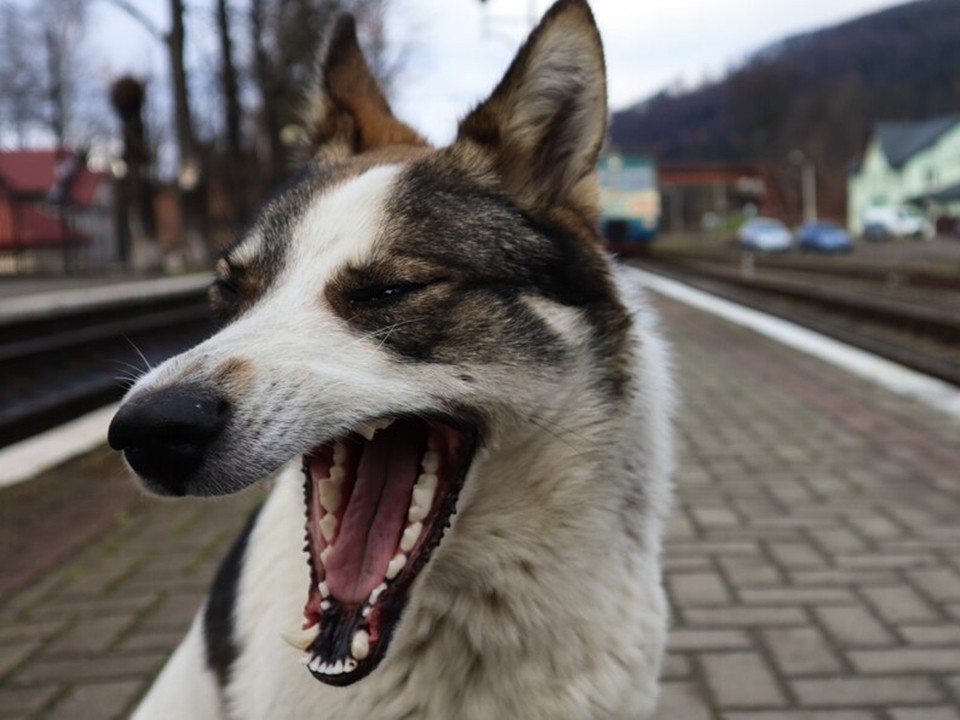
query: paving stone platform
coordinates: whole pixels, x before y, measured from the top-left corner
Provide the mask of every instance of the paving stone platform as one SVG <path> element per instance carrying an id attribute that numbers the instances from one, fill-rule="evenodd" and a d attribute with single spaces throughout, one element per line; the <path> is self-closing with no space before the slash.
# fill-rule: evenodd
<path id="1" fill-rule="evenodd" d="M 680 416 L 677 503 L 667 542 L 666 579 L 674 616 L 659 720 L 960 720 L 960 426 L 938 413 L 718 319 L 666 300 L 659 302 L 676 348 L 676 363 L 683 396 Z M 214 502 L 145 500 L 128 488 L 114 456 L 102 451 L 0 494 L 0 718 L 94 720 L 125 717 L 183 633 L 230 538 L 259 496 L 255 492 Z"/>

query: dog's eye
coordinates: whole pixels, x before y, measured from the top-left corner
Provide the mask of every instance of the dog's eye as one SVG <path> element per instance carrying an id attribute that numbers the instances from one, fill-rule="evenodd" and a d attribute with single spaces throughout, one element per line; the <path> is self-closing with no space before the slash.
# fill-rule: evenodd
<path id="1" fill-rule="evenodd" d="M 409 282 L 400 282 L 388 285 L 378 285 L 359 288 L 350 292 L 347 296 L 352 304 L 381 304 L 396 301 L 426 287 L 427 283 Z"/>
<path id="2" fill-rule="evenodd" d="M 222 302 L 229 305 L 235 303 L 238 297 L 238 290 L 230 283 L 220 278 L 216 278 L 213 283 L 212 288 Z"/>

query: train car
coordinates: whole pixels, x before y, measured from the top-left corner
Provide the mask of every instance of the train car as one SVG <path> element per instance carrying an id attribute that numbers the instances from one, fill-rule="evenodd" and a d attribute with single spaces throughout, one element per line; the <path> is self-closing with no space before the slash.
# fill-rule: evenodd
<path id="1" fill-rule="evenodd" d="M 601 210 L 600 231 L 609 244 L 618 248 L 647 244 L 653 240 L 660 222 L 661 204 L 655 164 L 647 157 L 637 154 L 603 153 L 598 162 Z"/>

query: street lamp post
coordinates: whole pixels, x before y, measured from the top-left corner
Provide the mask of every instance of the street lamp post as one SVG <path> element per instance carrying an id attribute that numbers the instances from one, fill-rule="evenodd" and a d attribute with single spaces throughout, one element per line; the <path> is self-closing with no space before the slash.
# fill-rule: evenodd
<path id="1" fill-rule="evenodd" d="M 791 163 L 800 167 L 801 179 L 801 198 L 804 222 L 816 222 L 817 216 L 816 181 L 815 166 L 811 159 L 806 156 L 802 151 L 796 149 L 790 152 L 789 159 Z"/>

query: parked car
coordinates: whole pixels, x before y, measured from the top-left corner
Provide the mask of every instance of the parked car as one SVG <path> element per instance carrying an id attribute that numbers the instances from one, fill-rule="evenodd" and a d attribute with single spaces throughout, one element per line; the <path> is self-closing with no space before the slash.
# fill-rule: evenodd
<path id="1" fill-rule="evenodd" d="M 806 223 L 799 228 L 795 235 L 795 243 L 800 250 L 810 250 L 822 252 L 850 252 L 854 247 L 850 236 L 845 229 L 832 222 L 818 221 Z"/>
<path id="2" fill-rule="evenodd" d="M 909 206 L 874 206 L 864 210 L 862 218 L 865 237 L 869 239 L 881 239 L 915 237 L 929 240 L 936 236 L 935 228 L 931 221 L 914 208 Z"/>
<path id="3" fill-rule="evenodd" d="M 774 218 L 759 217 L 749 220 L 741 226 L 736 237 L 741 248 L 769 252 L 789 250 L 792 244 L 791 234 L 787 227 L 780 221 Z"/>

